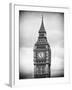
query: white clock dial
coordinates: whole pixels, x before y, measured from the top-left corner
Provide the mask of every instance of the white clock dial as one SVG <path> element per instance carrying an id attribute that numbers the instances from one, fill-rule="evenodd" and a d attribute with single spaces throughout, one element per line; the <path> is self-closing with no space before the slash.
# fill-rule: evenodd
<path id="1" fill-rule="evenodd" d="M 38 58 L 44 58 L 44 52 L 39 52 L 38 54 Z"/>

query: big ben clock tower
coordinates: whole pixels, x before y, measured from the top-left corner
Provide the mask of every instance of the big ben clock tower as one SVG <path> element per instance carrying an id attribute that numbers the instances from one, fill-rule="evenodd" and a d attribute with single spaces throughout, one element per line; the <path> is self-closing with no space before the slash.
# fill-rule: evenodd
<path id="1" fill-rule="evenodd" d="M 47 42 L 46 33 L 44 26 L 43 20 L 43 16 L 42 15 L 42 19 L 41 26 L 39 32 L 39 36 L 37 41 L 34 46 L 34 78 L 43 78 L 50 77 L 50 73 L 51 59 L 51 51 L 49 43 Z"/>

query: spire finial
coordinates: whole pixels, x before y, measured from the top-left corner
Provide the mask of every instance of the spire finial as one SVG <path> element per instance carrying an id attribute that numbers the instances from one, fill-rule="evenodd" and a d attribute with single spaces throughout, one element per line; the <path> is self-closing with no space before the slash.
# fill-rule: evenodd
<path id="1" fill-rule="evenodd" d="M 42 17 L 43 20 L 43 14 L 41 15 Z"/>
<path id="2" fill-rule="evenodd" d="M 42 21 L 43 23 L 43 14 L 41 14 Z"/>

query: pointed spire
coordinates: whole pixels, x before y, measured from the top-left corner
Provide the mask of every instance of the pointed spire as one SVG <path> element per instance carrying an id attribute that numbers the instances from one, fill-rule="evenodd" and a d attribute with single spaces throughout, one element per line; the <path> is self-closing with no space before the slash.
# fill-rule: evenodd
<path id="1" fill-rule="evenodd" d="M 44 26 L 43 19 L 43 15 L 41 15 L 42 21 L 41 22 L 41 26 L 39 32 L 40 33 L 46 33 Z"/>

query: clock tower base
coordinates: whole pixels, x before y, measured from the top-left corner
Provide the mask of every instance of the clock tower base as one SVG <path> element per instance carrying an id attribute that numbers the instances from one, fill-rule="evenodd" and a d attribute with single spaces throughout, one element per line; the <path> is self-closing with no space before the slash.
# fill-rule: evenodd
<path id="1" fill-rule="evenodd" d="M 49 75 L 47 74 L 46 74 L 38 75 L 40 74 L 36 75 L 35 73 L 34 78 L 45 78 L 50 77 L 50 73 Z"/>

